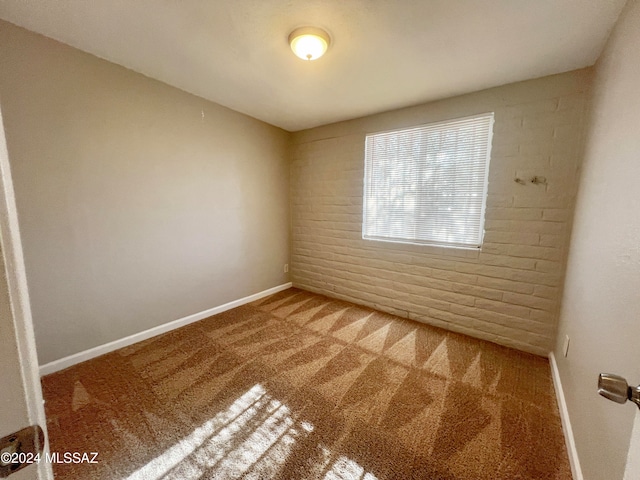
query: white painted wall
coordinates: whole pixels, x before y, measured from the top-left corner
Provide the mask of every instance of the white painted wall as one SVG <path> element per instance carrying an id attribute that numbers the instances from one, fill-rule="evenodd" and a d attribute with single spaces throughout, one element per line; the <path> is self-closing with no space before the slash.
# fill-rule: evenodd
<path id="1" fill-rule="evenodd" d="M 292 137 L 291 188 L 292 234 L 292 281 L 296 286 L 367 305 L 399 315 L 546 356 L 554 343 L 569 234 L 581 155 L 584 109 L 591 78 L 591 70 L 579 71 L 504 86 L 467 95 L 295 133 Z M 481 252 L 362 240 L 361 232 L 365 134 L 374 132 L 423 124 L 490 111 L 496 112 L 490 169 L 484 243 Z M 527 180 L 536 175 L 547 177 L 547 185 L 519 184 L 513 180 L 517 177 Z"/>
<path id="2" fill-rule="evenodd" d="M 640 382 L 640 233 L 640 1 L 631 0 L 625 8 L 597 65 L 590 124 L 586 139 L 585 156 L 576 209 L 556 351 L 556 356 L 582 470 L 587 480 L 617 480 L 623 478 L 636 407 L 632 404 L 618 405 L 596 395 L 598 373 L 605 372 L 620 374 L 634 385 Z M 561 350 L 565 335 L 570 335 L 571 343 L 568 357 L 564 359 Z"/>
<path id="3" fill-rule="evenodd" d="M 39 359 L 41 365 L 283 284 L 289 280 L 282 267 L 289 259 L 289 238 L 287 132 L 5 22 L 0 22 L 0 91 L 30 290 Z"/>

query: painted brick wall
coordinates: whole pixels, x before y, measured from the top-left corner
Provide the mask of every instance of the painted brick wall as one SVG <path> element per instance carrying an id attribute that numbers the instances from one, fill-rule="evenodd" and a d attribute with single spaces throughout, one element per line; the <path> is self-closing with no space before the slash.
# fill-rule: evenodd
<path id="1" fill-rule="evenodd" d="M 292 136 L 291 167 L 292 257 L 291 269 L 294 286 L 372 307 L 402 316 L 545 356 L 551 350 L 555 337 L 573 208 L 578 182 L 588 92 L 591 81 L 591 69 L 585 69 L 493 89 L 298 132 Z M 365 134 L 433 122 L 489 111 L 496 112 L 489 180 L 484 242 L 481 251 L 379 242 L 363 240 L 361 233 Z M 547 185 L 535 185 L 528 181 L 534 175 L 546 177 Z M 516 176 L 526 180 L 526 186 L 515 183 Z"/>

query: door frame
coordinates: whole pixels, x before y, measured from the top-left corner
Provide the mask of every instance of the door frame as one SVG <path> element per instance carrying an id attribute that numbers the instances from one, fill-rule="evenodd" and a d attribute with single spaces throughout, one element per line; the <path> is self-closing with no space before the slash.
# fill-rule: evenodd
<path id="1" fill-rule="evenodd" d="M 5 265 L 5 269 L 17 346 L 25 401 L 30 424 L 39 424 L 45 433 L 45 451 L 48 451 L 48 441 L 46 420 L 39 372 L 34 330 L 31 311 L 27 281 L 14 192 L 1 108 L 0 109 L 0 238 Z M 37 466 L 37 478 L 41 480 L 53 480 L 53 475 L 51 464 L 42 460 Z"/>
<path id="2" fill-rule="evenodd" d="M 640 410 L 636 408 L 636 413 L 627 458 L 627 462 L 625 468 L 624 480 L 632 480 L 640 478 Z"/>

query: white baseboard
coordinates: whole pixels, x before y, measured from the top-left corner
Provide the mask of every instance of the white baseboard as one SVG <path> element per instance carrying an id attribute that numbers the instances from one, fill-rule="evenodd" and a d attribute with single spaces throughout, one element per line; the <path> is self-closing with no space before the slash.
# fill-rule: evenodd
<path id="1" fill-rule="evenodd" d="M 554 385 L 565 439 L 566 446 L 571 467 L 573 480 L 584 480 L 580 465 L 579 459 L 576 448 L 567 406 L 560 377 L 558 368 L 555 357 L 554 352 L 550 352 L 549 357 L 552 377 Z"/>
<path id="2" fill-rule="evenodd" d="M 156 336 L 231 309 L 249 303 L 292 287 L 292 283 L 289 282 L 225 304 L 163 324 L 141 332 L 86 350 L 40 366 L 39 369 L 40 376 L 44 376 L 96 357 Z"/>

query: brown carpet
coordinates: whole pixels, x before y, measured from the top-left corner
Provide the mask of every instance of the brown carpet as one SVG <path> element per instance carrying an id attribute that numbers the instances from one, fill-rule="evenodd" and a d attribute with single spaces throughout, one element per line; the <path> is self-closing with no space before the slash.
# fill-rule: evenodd
<path id="1" fill-rule="evenodd" d="M 56 479 L 362 479 L 571 479 L 570 471 L 547 360 L 368 309 L 295 289 L 291 289 L 45 377 L 43 383 L 51 448 L 58 452 L 99 452 L 97 464 L 54 464 Z"/>

